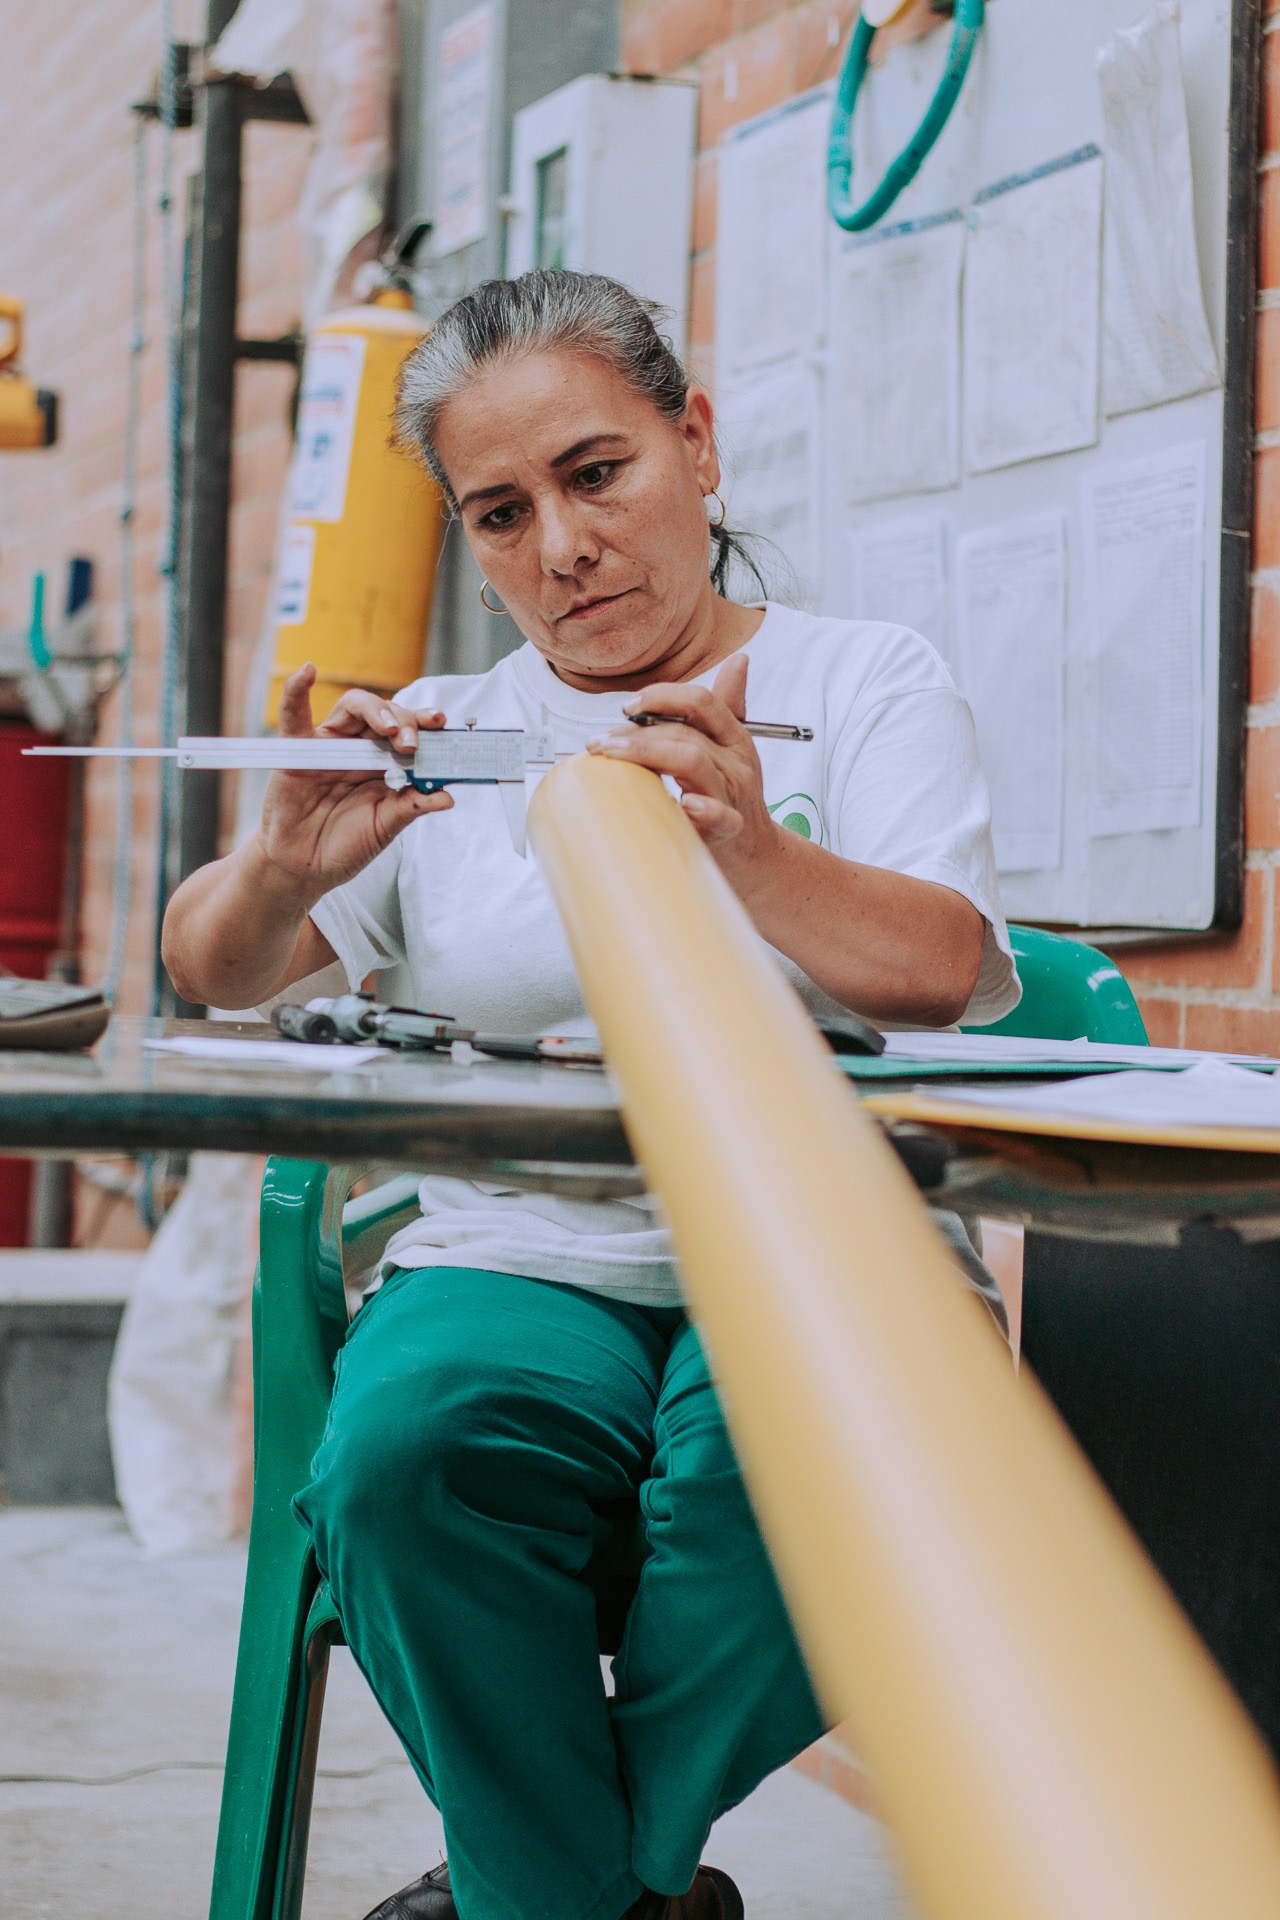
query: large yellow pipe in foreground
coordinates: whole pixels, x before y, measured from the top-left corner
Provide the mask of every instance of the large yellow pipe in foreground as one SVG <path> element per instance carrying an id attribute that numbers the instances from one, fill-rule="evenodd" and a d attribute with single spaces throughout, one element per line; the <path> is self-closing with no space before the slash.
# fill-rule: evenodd
<path id="1" fill-rule="evenodd" d="M 1272 1768 L 1243 1713 L 1037 1387 L 1014 1377 L 1005 1352 L 958 1285 L 915 1189 L 849 1089 L 692 829 L 654 776 L 629 764 L 578 757 L 552 771 L 534 797 L 528 825 L 621 1089 L 631 1141 L 669 1218 L 695 1314 L 705 1330 L 750 1488 L 817 1683 L 833 1719 L 849 1715 L 924 1912 L 938 1920 L 1272 1920 L 1280 1913 L 1280 1801 Z"/>

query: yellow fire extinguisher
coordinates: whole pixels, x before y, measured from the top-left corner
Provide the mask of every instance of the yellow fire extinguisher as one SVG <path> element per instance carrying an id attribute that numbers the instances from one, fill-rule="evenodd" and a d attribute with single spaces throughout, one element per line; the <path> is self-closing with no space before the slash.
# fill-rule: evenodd
<path id="1" fill-rule="evenodd" d="M 396 379 L 405 357 L 428 330 L 403 289 L 392 284 L 376 293 L 369 304 L 330 315 L 308 337 L 304 356 L 297 436 L 277 565 L 275 650 L 266 719 L 275 725 L 283 680 L 308 660 L 317 668 L 316 717 L 350 687 L 392 692 L 420 675 L 429 610 L 445 522 L 444 500 L 437 484 L 415 461 L 390 445 Z"/>
<path id="2" fill-rule="evenodd" d="M 12 296 L 0 295 L 0 450 L 36 449 L 53 445 L 57 437 L 57 395 L 50 391 L 36 388 L 18 374 L 17 367 L 22 339 L 23 303 Z"/>

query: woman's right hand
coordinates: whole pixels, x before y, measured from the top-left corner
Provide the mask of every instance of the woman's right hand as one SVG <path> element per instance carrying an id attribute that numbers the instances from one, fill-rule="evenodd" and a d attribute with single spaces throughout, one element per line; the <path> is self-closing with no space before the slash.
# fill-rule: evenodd
<path id="1" fill-rule="evenodd" d="M 263 857 L 295 886 L 308 905 L 359 873 L 415 819 L 429 812 L 447 810 L 454 804 L 448 792 L 423 794 L 410 787 L 392 791 L 380 773 L 275 771 L 268 782 L 257 839 Z M 279 715 L 280 734 L 293 738 L 360 737 L 382 740 L 406 755 L 415 751 L 420 728 L 439 729 L 445 725 L 445 715 L 432 709 L 410 709 L 380 695 L 357 690 L 344 693 L 320 727 L 313 725 L 310 696 L 316 677 L 314 666 L 306 665 L 285 681 Z"/>

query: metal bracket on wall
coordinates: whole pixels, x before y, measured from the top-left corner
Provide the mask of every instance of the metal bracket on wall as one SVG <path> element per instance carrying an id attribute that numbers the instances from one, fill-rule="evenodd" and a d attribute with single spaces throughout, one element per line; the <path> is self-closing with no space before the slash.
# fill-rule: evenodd
<path id="1" fill-rule="evenodd" d="M 301 364 L 304 342 L 302 332 L 296 331 L 272 339 L 258 338 L 236 338 L 236 360 L 285 363 L 296 367 Z"/>
<path id="2" fill-rule="evenodd" d="M 176 109 L 174 126 L 189 129 L 194 123 L 194 96 L 196 88 L 214 83 L 235 85 L 242 96 L 241 119 L 310 125 L 310 117 L 290 74 L 278 75 L 263 87 L 246 78 L 217 74 L 206 79 L 204 72 L 205 47 L 178 41 L 173 47 L 176 88 Z M 146 98 L 133 104 L 135 113 L 157 120 L 161 117 L 161 78 L 158 72 L 153 78 L 151 90 Z"/>

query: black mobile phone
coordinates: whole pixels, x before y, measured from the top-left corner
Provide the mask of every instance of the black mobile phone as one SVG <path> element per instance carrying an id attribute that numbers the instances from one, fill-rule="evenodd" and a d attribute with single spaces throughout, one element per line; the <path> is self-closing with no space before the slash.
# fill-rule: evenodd
<path id="1" fill-rule="evenodd" d="M 816 1019 L 816 1023 L 835 1054 L 877 1056 L 884 1053 L 886 1044 L 884 1035 L 868 1021 L 851 1012 L 836 1017 Z"/>

